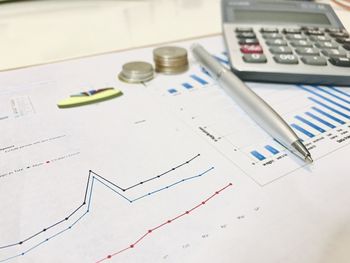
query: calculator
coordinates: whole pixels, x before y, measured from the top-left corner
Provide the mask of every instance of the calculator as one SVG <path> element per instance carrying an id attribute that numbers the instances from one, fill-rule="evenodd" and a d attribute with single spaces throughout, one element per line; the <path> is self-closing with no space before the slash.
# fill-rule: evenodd
<path id="1" fill-rule="evenodd" d="M 222 14 L 224 39 L 232 71 L 242 79 L 248 81 L 294 83 L 350 86 L 350 40 L 349 35 L 333 10 L 330 5 L 301 1 L 286 1 L 222 0 Z"/>

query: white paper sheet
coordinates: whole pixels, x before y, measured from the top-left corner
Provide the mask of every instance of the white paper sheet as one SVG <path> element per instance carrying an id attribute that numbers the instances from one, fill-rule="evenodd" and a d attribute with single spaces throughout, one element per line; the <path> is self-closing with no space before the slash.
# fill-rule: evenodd
<path id="1" fill-rule="evenodd" d="M 310 149 L 315 161 L 313 165 L 306 165 L 280 146 L 254 124 L 191 58 L 190 72 L 174 76 L 159 76 L 145 85 L 131 85 L 119 82 L 116 77 L 123 63 L 132 60 L 152 61 L 152 48 L 148 48 L 2 73 L 0 77 L 0 201 L 0 262 L 226 262 L 348 262 L 350 242 L 350 179 L 347 164 L 349 154 L 350 98 L 348 89 L 248 83 L 252 88 L 272 105 L 289 123 L 306 130 L 298 133 Z M 123 90 L 124 96 L 97 104 L 71 109 L 58 109 L 55 103 L 68 96 L 85 90 L 102 88 L 108 86 L 114 86 Z M 220 36 L 198 40 L 225 63 L 226 58 Z M 190 42 L 177 44 L 188 48 Z"/>

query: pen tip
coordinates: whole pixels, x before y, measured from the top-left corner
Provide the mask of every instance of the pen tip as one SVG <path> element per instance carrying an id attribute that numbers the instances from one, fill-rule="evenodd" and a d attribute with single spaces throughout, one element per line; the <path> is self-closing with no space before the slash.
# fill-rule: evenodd
<path id="1" fill-rule="evenodd" d="M 308 163 L 312 163 L 313 161 L 313 160 L 310 155 L 309 155 L 305 157 L 305 159 Z"/>

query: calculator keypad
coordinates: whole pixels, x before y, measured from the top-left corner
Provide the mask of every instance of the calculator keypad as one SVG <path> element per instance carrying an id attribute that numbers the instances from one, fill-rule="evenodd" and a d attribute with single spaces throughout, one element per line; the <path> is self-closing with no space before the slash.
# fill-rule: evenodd
<path id="1" fill-rule="evenodd" d="M 318 42 L 314 45 L 319 48 L 331 49 L 335 49 L 339 47 L 339 45 L 337 43 L 333 42 Z"/>
<path id="2" fill-rule="evenodd" d="M 302 55 L 314 55 L 312 56 L 318 55 L 320 54 L 318 49 L 310 47 L 299 47 L 301 48 L 296 48 L 295 50 L 297 54 Z"/>
<path id="3" fill-rule="evenodd" d="M 346 52 L 342 50 L 336 49 L 326 49 L 322 51 L 323 55 L 330 57 L 344 57 L 346 56 Z"/>
<path id="4" fill-rule="evenodd" d="M 250 27 L 237 27 L 235 30 L 243 60 L 247 63 L 267 63 L 269 59 L 265 56 L 263 48 L 259 41 L 264 42 L 268 48 L 267 52 L 271 52 L 274 62 L 279 64 L 296 65 L 301 61 L 303 64 L 315 66 L 326 66 L 328 62 L 333 65 L 341 67 L 350 67 L 350 39 L 349 35 L 344 29 L 332 28 L 325 29 L 314 27 L 288 28 L 281 29 L 270 27 L 263 27 L 256 31 Z M 262 37 L 260 38 L 258 32 Z"/>
<path id="5" fill-rule="evenodd" d="M 287 41 L 282 39 L 270 39 L 265 41 L 267 45 L 272 46 L 287 46 Z"/>
<path id="6" fill-rule="evenodd" d="M 275 61 L 280 64 L 298 64 L 299 62 L 298 63 L 298 59 L 295 55 L 289 54 L 281 54 L 279 55 L 275 55 L 274 58 Z"/>
<path id="7" fill-rule="evenodd" d="M 252 39 L 248 38 L 249 39 L 240 39 L 239 42 L 240 45 L 254 45 L 259 44 L 259 43 L 258 39 L 254 38 L 256 39 Z"/>
<path id="8" fill-rule="evenodd" d="M 290 46 L 297 47 L 311 47 L 313 46 L 312 42 L 311 42 L 307 40 L 293 40 L 289 42 L 292 45 Z"/>
<path id="9" fill-rule="evenodd" d="M 268 39 L 283 39 L 283 35 L 278 33 L 265 33 L 264 35 L 263 33 L 263 38 Z"/>
<path id="10" fill-rule="evenodd" d="M 240 50 L 241 50 L 242 53 L 246 54 L 259 53 L 263 53 L 262 47 L 259 45 L 242 45 Z"/>
<path id="11" fill-rule="evenodd" d="M 277 47 L 272 47 L 269 49 L 272 54 L 291 54 L 293 53 L 291 48 L 287 46 L 286 47 L 282 46 L 275 46 Z"/>
<path id="12" fill-rule="evenodd" d="M 267 59 L 265 55 L 263 54 L 246 54 L 243 56 L 243 60 L 248 63 L 266 63 L 267 61 Z"/>
<path id="13" fill-rule="evenodd" d="M 333 57 L 329 60 L 333 65 L 343 67 L 350 67 L 350 58 L 345 57 L 335 58 L 337 57 Z"/>
<path id="14" fill-rule="evenodd" d="M 318 56 L 303 56 L 305 57 L 301 57 L 301 59 L 305 64 L 312 65 L 325 66 L 327 65 L 327 61 L 324 57 Z"/>

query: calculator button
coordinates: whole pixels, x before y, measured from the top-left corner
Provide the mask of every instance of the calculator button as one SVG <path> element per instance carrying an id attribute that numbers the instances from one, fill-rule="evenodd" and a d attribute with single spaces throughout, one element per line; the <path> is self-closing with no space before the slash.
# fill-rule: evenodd
<path id="1" fill-rule="evenodd" d="M 279 39 L 273 39 L 269 40 L 266 40 L 266 44 L 270 46 L 287 46 L 287 42 L 285 40 Z"/>
<path id="2" fill-rule="evenodd" d="M 326 56 L 331 57 L 346 57 L 346 52 L 342 50 L 336 49 L 326 49 L 321 52 Z"/>
<path id="3" fill-rule="evenodd" d="M 333 39 L 327 36 L 310 36 L 310 39 L 313 41 L 322 42 L 326 41 L 330 41 Z"/>
<path id="4" fill-rule="evenodd" d="M 310 65 L 324 66 L 327 65 L 327 61 L 324 57 L 318 56 L 305 56 L 300 59 L 304 62 L 303 63 Z"/>
<path id="5" fill-rule="evenodd" d="M 337 58 L 333 57 L 328 60 L 333 64 L 333 65 L 343 67 L 350 67 L 350 58 L 344 57 Z"/>
<path id="6" fill-rule="evenodd" d="M 295 52 L 296 51 L 299 55 L 308 55 L 312 56 L 319 55 L 319 50 L 315 48 L 309 47 L 299 47 L 301 48 L 296 48 Z"/>
<path id="7" fill-rule="evenodd" d="M 318 35 L 319 36 L 324 35 L 324 32 L 323 32 L 319 30 L 307 30 L 306 29 L 305 34 L 310 35 Z"/>
<path id="8" fill-rule="evenodd" d="M 295 55 L 287 54 L 279 54 L 281 55 L 276 55 L 275 54 L 274 59 L 277 63 L 284 64 L 298 64 L 298 60 L 296 56 Z"/>
<path id="9" fill-rule="evenodd" d="M 283 35 L 278 33 L 268 33 L 261 35 L 264 37 L 262 38 L 269 39 L 283 39 Z"/>
<path id="10" fill-rule="evenodd" d="M 267 61 L 266 56 L 263 54 L 246 54 L 243 56 L 243 60 L 248 63 L 266 63 Z"/>
<path id="11" fill-rule="evenodd" d="M 338 43 L 345 44 L 350 44 L 350 38 L 337 38 L 336 40 Z"/>
<path id="12" fill-rule="evenodd" d="M 251 32 L 246 32 L 248 33 L 239 33 L 235 36 L 237 36 L 237 38 L 244 39 L 248 39 L 248 38 L 252 39 L 256 38 L 256 37 L 255 33 Z"/>
<path id="13" fill-rule="evenodd" d="M 305 40 L 307 39 L 304 35 L 298 34 L 289 34 L 285 37 L 289 40 Z"/>
<path id="14" fill-rule="evenodd" d="M 280 31 L 276 28 L 272 28 L 266 27 L 265 28 L 261 28 L 260 32 L 265 33 L 277 33 Z"/>
<path id="15" fill-rule="evenodd" d="M 344 43 L 343 48 L 350 51 L 350 43 L 349 44 L 345 44 Z"/>
<path id="16" fill-rule="evenodd" d="M 297 28 L 285 28 L 284 30 L 283 28 L 283 33 L 288 34 L 299 34 L 301 33 L 301 29 Z"/>
<path id="17" fill-rule="evenodd" d="M 269 49 L 271 53 L 276 54 L 292 54 L 292 49 L 290 47 L 284 46 L 274 46 L 276 47 L 272 47 Z"/>
<path id="18" fill-rule="evenodd" d="M 259 45 L 242 45 L 240 49 L 242 53 L 246 54 L 259 53 L 263 53 L 263 50 L 261 46 Z"/>
<path id="19" fill-rule="evenodd" d="M 242 33 L 253 32 L 253 28 L 249 27 L 237 27 L 235 31 L 238 33 Z"/>
<path id="20" fill-rule="evenodd" d="M 313 45 L 310 41 L 304 40 L 293 40 L 295 41 L 290 41 L 290 44 L 294 47 L 312 47 Z"/>
<path id="21" fill-rule="evenodd" d="M 319 29 L 318 27 L 310 26 L 303 26 L 300 28 L 304 31 L 316 30 L 320 30 Z"/>
<path id="22" fill-rule="evenodd" d="M 348 38 L 349 36 L 350 35 L 346 32 L 337 32 L 333 33 L 330 33 L 330 36 L 337 38 Z"/>
<path id="23" fill-rule="evenodd" d="M 338 48 L 339 45 L 337 43 L 331 42 L 319 42 L 315 44 L 317 46 L 315 47 L 322 48 L 329 48 L 334 49 Z"/>
<path id="24" fill-rule="evenodd" d="M 249 44 L 247 45 L 253 44 L 251 45 L 259 44 L 258 38 L 257 40 L 256 38 L 254 39 L 246 38 L 248 39 L 241 39 L 239 40 L 239 44 L 242 45 Z"/>
<path id="25" fill-rule="evenodd" d="M 326 28 L 325 31 L 331 33 L 342 32 L 345 30 L 338 28 Z"/>

